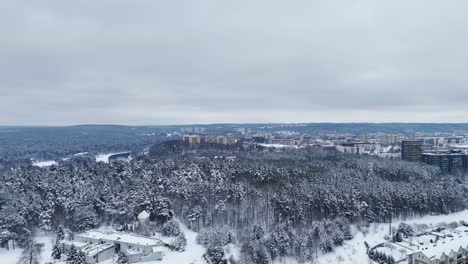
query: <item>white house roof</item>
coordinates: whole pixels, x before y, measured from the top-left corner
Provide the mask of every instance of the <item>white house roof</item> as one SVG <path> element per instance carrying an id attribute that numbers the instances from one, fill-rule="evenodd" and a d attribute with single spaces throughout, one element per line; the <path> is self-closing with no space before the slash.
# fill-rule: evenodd
<path id="1" fill-rule="evenodd" d="M 149 218 L 150 214 L 150 213 L 145 210 L 143 210 L 137 217 L 138 219 L 143 220 Z"/>
<path id="2" fill-rule="evenodd" d="M 97 231 L 89 231 L 78 236 L 85 238 L 98 239 L 109 240 L 117 242 L 121 242 L 131 244 L 146 246 L 157 246 L 162 244 L 161 240 L 142 236 L 131 234 L 126 233 L 109 231 L 105 232 Z"/>
<path id="3" fill-rule="evenodd" d="M 425 244 L 420 251 L 421 252 L 431 259 L 438 259 L 444 254 L 448 256 L 452 250 L 456 252 L 461 248 L 468 249 L 468 231 L 463 231 L 465 232 L 453 233 L 453 237 L 448 237 L 443 239 L 439 239 L 436 244 L 430 243 Z"/>

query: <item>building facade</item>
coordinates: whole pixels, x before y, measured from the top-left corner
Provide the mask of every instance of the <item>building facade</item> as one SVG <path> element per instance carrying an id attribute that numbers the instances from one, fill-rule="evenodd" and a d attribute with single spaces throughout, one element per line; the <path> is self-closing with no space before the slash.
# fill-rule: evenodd
<path id="1" fill-rule="evenodd" d="M 442 173 L 446 174 L 450 174 L 460 176 L 468 174 L 468 154 L 459 152 L 448 151 L 450 152 L 430 152 L 422 154 L 422 162 L 431 165 L 440 167 Z"/>
<path id="2" fill-rule="evenodd" d="M 419 162 L 421 161 L 422 153 L 422 141 L 418 140 L 405 140 L 403 141 L 402 142 L 402 154 L 401 156 L 403 160 L 414 162 Z"/>

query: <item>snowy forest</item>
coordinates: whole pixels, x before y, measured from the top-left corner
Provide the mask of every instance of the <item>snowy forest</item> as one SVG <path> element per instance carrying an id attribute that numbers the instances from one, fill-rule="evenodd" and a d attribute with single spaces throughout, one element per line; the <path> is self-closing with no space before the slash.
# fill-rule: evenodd
<path id="1" fill-rule="evenodd" d="M 468 191 L 461 178 L 442 176 L 438 168 L 421 164 L 366 156 L 348 155 L 315 149 L 279 150 L 202 147 L 196 148 L 177 142 L 170 141 L 151 148 L 148 155 L 137 156 L 129 162 L 97 163 L 92 157 L 80 156 L 46 168 L 30 166 L 0 167 L 0 245 L 13 238 L 20 246 L 29 246 L 32 229 L 55 230 L 62 226 L 74 232 L 80 232 L 103 225 L 111 225 L 121 230 L 134 221 L 141 210 L 148 210 L 152 220 L 166 226 L 175 217 L 199 234 L 199 242 L 206 247 L 213 263 L 228 263 L 221 248 L 228 243 L 234 243 L 241 248 L 241 263 L 267 263 L 287 257 L 293 257 L 300 262 L 313 261 L 319 251 L 328 252 L 351 237 L 350 224 L 366 225 L 371 222 L 386 222 L 393 218 L 403 218 L 418 215 L 450 213 L 464 209 L 468 206 Z"/>

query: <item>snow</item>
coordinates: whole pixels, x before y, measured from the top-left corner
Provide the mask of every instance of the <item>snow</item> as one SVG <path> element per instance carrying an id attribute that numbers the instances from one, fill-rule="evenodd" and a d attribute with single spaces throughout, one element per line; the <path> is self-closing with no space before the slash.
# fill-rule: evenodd
<path id="1" fill-rule="evenodd" d="M 136 217 L 140 220 L 144 220 L 149 218 L 150 214 L 145 210 L 144 210 Z"/>
<path id="2" fill-rule="evenodd" d="M 86 155 L 89 153 L 87 152 L 79 152 L 81 153 L 77 153 L 73 155 L 73 156 L 77 157 Z"/>
<path id="3" fill-rule="evenodd" d="M 145 262 L 145 264 L 190 264 L 206 264 L 202 256 L 206 253 L 206 249 L 202 246 L 196 242 L 197 233 L 193 231 L 188 229 L 184 224 L 177 220 L 175 220 L 179 222 L 181 231 L 184 232 L 185 236 L 187 240 L 186 250 L 183 252 L 169 251 L 164 254 L 162 261 Z M 162 237 L 157 237 L 163 240 L 167 240 Z"/>
<path id="4" fill-rule="evenodd" d="M 13 250 L 7 250 L 3 248 L 0 248 L 0 255 L 1 263 L 4 264 L 16 264 L 16 263 L 20 257 L 23 249 L 17 248 Z"/>
<path id="5" fill-rule="evenodd" d="M 41 259 L 41 263 L 53 262 L 51 255 L 53 247 L 53 239 L 52 235 L 47 235 L 42 232 L 41 231 L 39 235 L 34 236 L 34 241 L 37 243 L 41 243 L 45 245 L 42 249 Z M 48 233 L 51 234 L 53 233 Z"/>
<path id="6" fill-rule="evenodd" d="M 98 154 L 96 157 L 96 162 L 100 162 L 109 163 L 109 157 L 113 155 L 127 153 L 130 151 L 125 151 L 123 152 L 108 153 L 102 154 Z"/>
<path id="7" fill-rule="evenodd" d="M 276 144 L 265 144 L 261 143 L 263 144 L 259 144 L 257 145 L 269 148 L 298 148 L 298 147 L 294 145 L 290 145 Z"/>
<path id="8" fill-rule="evenodd" d="M 366 241 L 371 247 L 377 244 L 384 242 L 384 236 L 388 234 L 389 230 L 389 223 L 378 223 L 376 224 L 371 224 L 368 229 L 368 233 L 365 234 L 353 227 L 354 237 L 351 241 L 344 241 L 344 245 L 337 248 L 331 253 L 320 255 L 315 263 L 321 264 L 340 263 L 359 264 L 374 263 L 367 257 L 364 241 Z M 402 222 L 410 224 L 425 224 L 429 226 L 429 228 L 434 227 L 440 223 L 447 222 L 459 221 L 468 219 L 468 210 L 463 211 L 446 215 L 440 215 L 420 217 L 402 221 L 400 220 L 393 223 L 391 227 L 395 228 Z"/>
<path id="9" fill-rule="evenodd" d="M 48 160 L 46 161 L 33 161 L 32 165 L 34 166 L 41 167 L 48 167 L 54 165 L 58 165 L 58 163 L 56 161 L 52 160 Z"/>
<path id="10" fill-rule="evenodd" d="M 231 258 L 236 261 L 238 261 L 240 260 L 240 256 L 241 254 L 239 248 L 235 245 L 231 243 L 230 243 L 224 247 L 224 251 L 225 253 L 226 259 L 230 260 Z"/>

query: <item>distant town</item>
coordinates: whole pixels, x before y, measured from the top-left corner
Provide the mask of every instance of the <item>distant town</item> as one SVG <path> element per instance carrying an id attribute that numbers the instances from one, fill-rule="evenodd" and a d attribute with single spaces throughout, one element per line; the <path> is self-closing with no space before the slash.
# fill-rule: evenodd
<path id="1" fill-rule="evenodd" d="M 246 148 L 258 146 L 277 148 L 319 148 L 337 151 L 343 153 L 362 155 L 372 155 L 392 159 L 400 159 L 412 162 L 421 162 L 440 167 L 442 173 L 446 174 L 461 175 L 468 173 L 468 134 L 462 133 L 457 134 L 451 133 L 425 133 L 413 131 L 395 134 L 383 133 L 375 133 L 359 134 L 331 132 L 312 135 L 293 130 L 279 130 L 272 132 L 266 130 L 255 130 L 248 128 L 237 128 L 231 132 L 220 134 L 209 132 L 203 127 L 183 127 L 178 131 L 173 131 L 172 136 L 180 136 L 185 143 L 195 145 L 204 144 L 238 145 Z"/>

